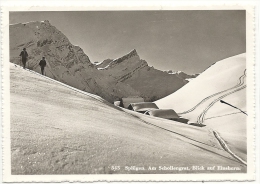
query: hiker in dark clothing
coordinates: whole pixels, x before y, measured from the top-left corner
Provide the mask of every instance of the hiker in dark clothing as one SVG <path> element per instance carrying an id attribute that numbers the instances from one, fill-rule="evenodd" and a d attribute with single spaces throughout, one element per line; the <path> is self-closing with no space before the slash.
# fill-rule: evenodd
<path id="1" fill-rule="evenodd" d="M 45 57 L 42 57 L 42 59 L 39 64 L 41 67 L 41 72 L 43 76 L 44 74 L 44 68 L 46 65 Z"/>
<path id="2" fill-rule="evenodd" d="M 25 68 L 28 56 L 28 54 L 25 47 L 24 49 L 23 47 L 23 51 L 21 52 L 19 56 L 23 57 L 20 59 L 22 59 L 23 67 L 24 68 Z"/>

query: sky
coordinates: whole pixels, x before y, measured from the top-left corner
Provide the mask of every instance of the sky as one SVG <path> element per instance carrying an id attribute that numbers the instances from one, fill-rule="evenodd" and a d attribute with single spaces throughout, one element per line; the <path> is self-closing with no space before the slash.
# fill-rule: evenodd
<path id="1" fill-rule="evenodd" d="M 147 60 L 149 66 L 153 66 L 158 69 L 163 70 L 183 71 L 190 74 L 200 73 L 217 61 L 239 54 L 246 52 L 246 16 L 244 10 L 169 10 L 165 11 L 60 11 L 14 12 L 10 12 L 9 19 L 10 24 L 20 23 L 32 21 L 38 21 L 49 20 L 50 23 L 66 35 L 72 44 L 80 46 L 89 57 L 92 62 L 98 61 L 99 62 L 109 58 L 114 59 L 125 55 L 135 48 L 141 59 Z"/>

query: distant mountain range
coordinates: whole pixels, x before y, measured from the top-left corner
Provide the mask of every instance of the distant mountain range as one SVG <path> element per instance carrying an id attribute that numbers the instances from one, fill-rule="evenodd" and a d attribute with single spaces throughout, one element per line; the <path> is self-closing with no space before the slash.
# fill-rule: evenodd
<path id="1" fill-rule="evenodd" d="M 185 80 L 189 80 L 197 77 L 199 74 L 194 74 L 190 75 L 185 73 L 181 71 L 173 72 L 172 70 L 168 70 L 170 71 L 166 71 L 170 74 L 173 74 L 180 78 Z"/>
<path id="2" fill-rule="evenodd" d="M 116 59 L 107 59 L 100 63 L 92 63 L 88 57 L 79 46 L 72 45 L 66 36 L 60 31 L 49 23 L 49 21 L 35 21 L 37 22 L 22 23 L 10 25 L 10 62 L 18 64 L 21 64 L 19 55 L 23 48 L 26 48 L 29 55 L 27 68 L 36 71 L 40 73 L 40 68 L 38 64 L 42 57 L 45 56 L 47 62 L 46 73 L 47 76 L 77 88 L 81 90 L 96 94 L 111 102 L 118 100 L 123 97 L 134 96 L 138 96 L 142 97 L 147 101 L 154 101 L 175 92 L 183 86 L 188 83 L 187 79 L 196 77 L 198 75 L 189 75 L 182 72 L 177 73 L 161 71 L 149 66 L 147 62 L 141 59 L 135 49 L 123 56 Z"/>

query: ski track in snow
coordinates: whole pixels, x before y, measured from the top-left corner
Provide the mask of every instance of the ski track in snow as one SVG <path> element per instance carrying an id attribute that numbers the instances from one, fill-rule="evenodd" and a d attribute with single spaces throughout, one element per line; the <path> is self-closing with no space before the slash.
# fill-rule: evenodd
<path id="1" fill-rule="evenodd" d="M 245 80 L 246 76 L 246 68 L 243 73 L 244 74 L 240 76 L 238 80 L 239 80 L 238 84 L 232 87 L 227 89 L 213 94 L 207 97 L 202 100 L 196 105 L 192 108 L 186 111 L 177 114 L 185 114 L 189 113 L 193 111 L 198 107 L 205 102 L 209 101 L 209 100 L 218 95 L 223 94 L 223 95 L 212 101 L 202 112 L 197 118 L 197 123 L 199 124 L 203 124 L 205 120 L 206 115 L 210 108 L 216 103 L 220 100 L 227 96 L 246 88 L 246 85 L 244 85 Z M 218 141 L 224 150 L 229 153 L 232 157 L 236 159 L 240 162 L 246 165 L 247 165 L 246 161 L 245 161 L 230 150 L 228 146 L 225 142 L 221 137 L 219 133 L 215 131 L 212 131 L 215 137 Z"/>
<path id="2" fill-rule="evenodd" d="M 245 165 L 247 165 L 246 161 L 245 161 L 234 153 L 234 152 L 231 151 L 228 146 L 224 140 L 219 134 L 218 132 L 214 131 L 213 132 L 213 133 L 216 138 L 219 142 L 220 144 L 226 152 L 227 152 L 233 157 Z"/>
<path id="3" fill-rule="evenodd" d="M 206 115 L 210 108 L 216 103 L 220 100 L 227 96 L 232 94 L 245 88 L 246 88 L 246 85 L 244 85 L 246 74 L 246 70 L 245 70 L 243 75 L 239 78 L 239 83 L 235 86 L 231 88 L 212 95 L 206 98 L 198 104 L 196 105 L 192 111 L 205 101 L 219 94 L 224 93 L 225 94 L 212 101 L 203 111 L 197 118 L 197 123 L 202 124 L 204 123 Z M 239 161 L 244 164 L 247 165 L 246 161 L 245 161 L 241 158 L 231 151 L 226 143 L 221 137 L 218 132 L 214 131 L 213 132 L 213 133 L 215 137 L 218 141 L 224 150 L 230 154 L 231 156 Z M 230 91 L 231 92 L 226 93 L 228 91 Z M 229 90 L 233 90 L 231 91 Z"/>
<path id="4" fill-rule="evenodd" d="M 208 105 L 198 117 L 197 119 L 197 123 L 202 124 L 204 123 L 205 117 L 209 109 L 217 102 L 227 96 L 243 89 L 246 88 L 246 85 L 243 86 L 237 89 L 225 94 L 226 95 L 223 95 L 216 99 Z"/>
<path id="5" fill-rule="evenodd" d="M 214 97 L 220 94 L 227 92 L 227 91 L 235 89 L 241 86 L 242 84 L 243 86 L 244 79 L 246 75 L 246 70 L 245 68 L 244 73 L 243 75 L 239 77 L 239 81 L 238 84 L 231 88 L 221 91 L 217 93 L 215 93 L 205 98 L 192 108 L 186 111 L 179 113 L 177 114 L 186 114 L 193 111 L 199 106 L 213 97 Z"/>
<path id="6" fill-rule="evenodd" d="M 204 96 L 202 94 L 198 102 L 195 103 L 196 105 L 189 109 L 185 111 L 177 113 L 180 115 L 184 115 L 185 113 L 189 117 L 190 115 L 193 119 L 193 115 L 196 119 L 195 120 L 196 124 L 201 125 L 203 124 L 206 118 L 206 115 L 209 110 L 220 100 L 226 97 L 227 96 L 235 93 L 246 88 L 245 80 L 246 76 L 246 70 L 247 69 L 243 68 L 243 73 L 238 79 L 238 83 L 234 86 L 231 84 L 221 89 L 221 91 L 214 93 L 215 91 Z M 226 143 L 220 136 L 220 134 L 215 131 L 212 130 L 211 132 L 214 136 L 214 137 L 220 144 L 223 150 L 224 150 L 234 158 L 245 165 L 246 165 L 246 162 L 231 151 Z M 170 99 L 172 99 L 178 102 L 181 102 L 176 99 L 176 96 L 180 98 L 183 98 L 182 93 L 178 93 L 178 94 L 167 97 L 162 100 L 158 100 L 158 104 L 162 106 L 167 106 L 174 108 L 174 103 L 172 106 Z M 228 63 L 231 67 L 232 65 L 230 64 L 240 60 L 238 59 L 243 59 L 240 54 L 238 58 L 237 59 L 237 55 L 233 60 L 232 58 L 228 59 L 229 58 L 226 59 L 232 63 Z M 221 63 L 215 68 L 220 68 L 225 69 L 225 65 L 220 65 Z M 218 71 L 213 69 L 212 68 L 213 72 L 218 73 Z M 213 75 L 209 72 L 208 72 L 208 77 Z M 180 90 L 180 91 L 184 92 L 183 91 L 187 93 L 187 90 Z M 197 110 L 192 114 L 188 114 L 188 113 Z M 243 149 L 239 145 L 237 149 Z M 235 69 L 234 67 L 235 72 L 237 71 L 236 67 Z M 221 77 L 218 78 L 223 80 Z M 235 73 L 239 75 L 239 74 L 241 71 L 239 73 Z M 237 78 L 233 78 L 231 79 L 235 79 Z M 198 85 L 201 83 L 197 83 Z M 237 150 L 239 153 L 241 150 L 240 151 Z M 187 107 L 189 107 L 188 104 Z"/>

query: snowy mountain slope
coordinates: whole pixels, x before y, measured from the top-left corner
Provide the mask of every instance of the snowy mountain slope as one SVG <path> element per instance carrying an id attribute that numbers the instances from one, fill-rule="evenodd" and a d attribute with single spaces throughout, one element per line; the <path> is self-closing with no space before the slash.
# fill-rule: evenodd
<path id="1" fill-rule="evenodd" d="M 225 104 L 219 102 L 222 100 L 246 112 L 246 54 L 241 54 L 223 60 L 216 63 L 175 93 L 156 101 L 157 106 L 160 108 L 172 108 L 180 115 L 186 118 L 191 122 L 203 123 L 220 133 L 221 136 L 225 139 L 232 150 L 245 160 L 248 158 L 246 153 L 247 147 L 246 131 L 247 123 L 247 116 L 239 110 Z"/>
<path id="2" fill-rule="evenodd" d="M 226 152 L 222 150 L 220 146 L 210 130 L 206 128 L 195 127 L 167 120 L 163 120 L 159 118 L 153 118 L 144 115 L 127 113 L 107 103 L 99 98 L 90 94 L 83 94 L 39 74 L 28 71 L 10 64 L 10 92 L 11 124 L 11 164 L 12 174 L 101 174 L 124 173 L 185 173 L 216 172 L 220 173 L 235 172 L 246 172 L 246 166 L 242 164 L 232 157 Z M 237 171 L 209 170 L 196 171 L 191 169 L 187 171 L 169 170 L 147 170 L 147 166 L 170 166 L 187 167 L 191 168 L 194 165 L 201 165 L 202 161 L 204 167 L 220 165 L 224 167 L 237 167 L 241 169 Z M 140 171 L 133 170 L 131 171 L 125 170 L 124 166 L 129 166 L 144 167 L 146 170 Z M 120 165 L 121 170 L 115 171 L 111 170 L 111 166 Z"/>
<path id="3" fill-rule="evenodd" d="M 191 108 L 197 104 L 206 97 L 216 93 L 230 88 L 237 85 L 240 77 L 244 75 L 246 62 L 245 61 L 245 54 L 241 54 L 218 62 L 213 65 L 204 72 L 190 82 L 183 88 L 177 92 L 155 102 L 160 106 L 166 108 L 170 108 L 174 107 L 178 113 L 182 112 Z M 183 95 L 186 96 L 186 100 L 184 102 L 182 99 Z M 173 106 L 173 102 L 177 103 L 176 107 Z"/>
<path id="4" fill-rule="evenodd" d="M 47 21 L 43 21 L 41 22 L 33 22 L 10 25 L 10 62 L 21 65 L 21 63 L 19 55 L 23 48 L 26 48 L 29 55 L 27 66 L 29 68 L 40 73 L 40 68 L 38 64 L 42 57 L 45 56 L 47 62 L 46 75 L 52 78 L 77 88 L 100 96 L 111 102 L 123 97 L 134 96 L 142 96 L 147 101 L 155 100 L 172 93 L 180 88 L 188 82 L 173 75 L 166 75 L 164 72 L 156 70 L 148 66 L 147 62 L 141 60 L 135 50 L 117 59 L 111 60 L 108 59 L 101 63 L 97 64 L 92 64 L 89 58 L 79 46 L 72 45 L 66 36 L 53 26 Z M 160 82 L 161 89 L 157 88 L 158 82 Z M 137 83 L 141 81 L 143 83 Z"/>

